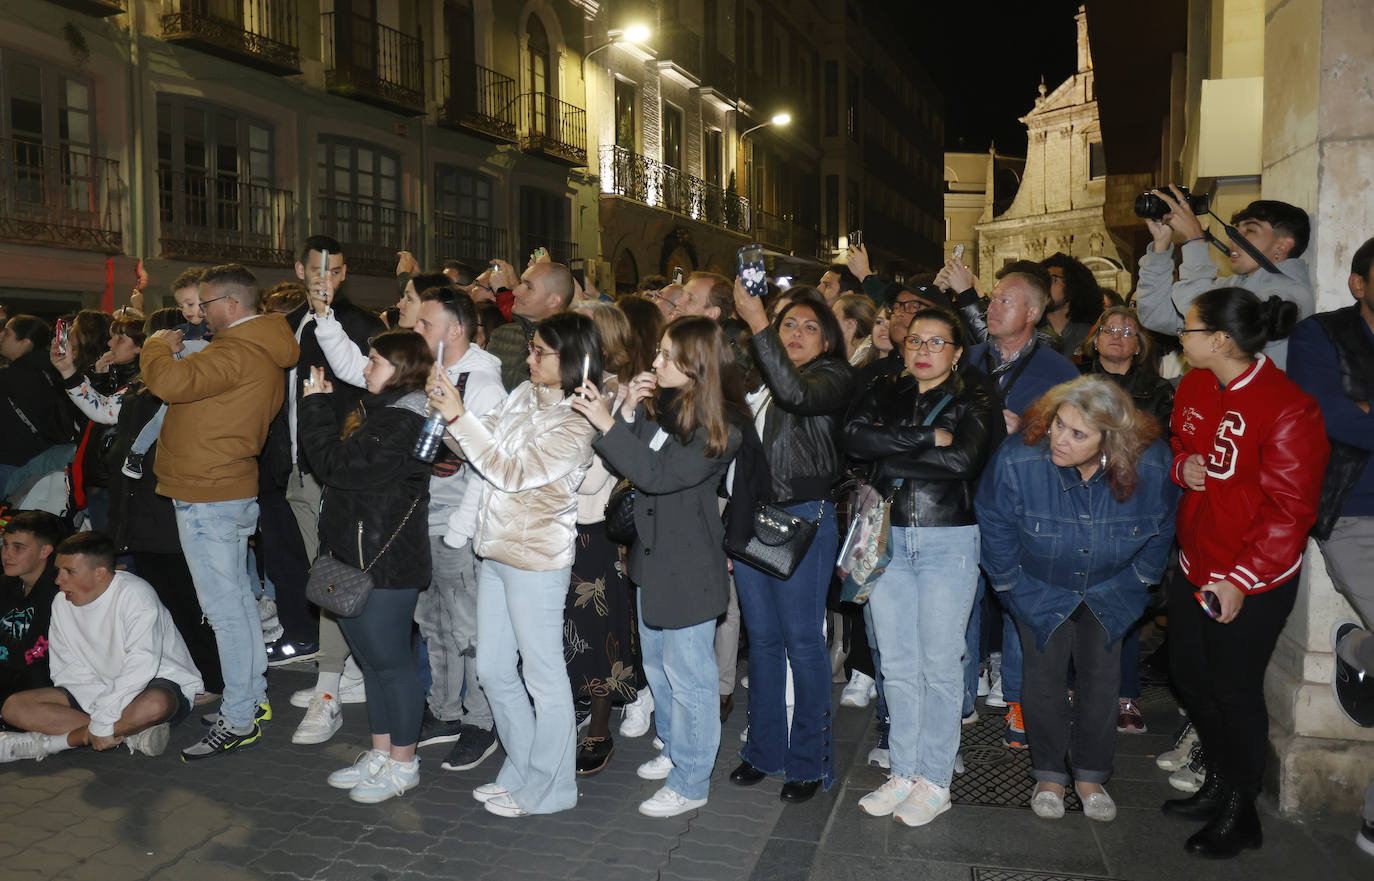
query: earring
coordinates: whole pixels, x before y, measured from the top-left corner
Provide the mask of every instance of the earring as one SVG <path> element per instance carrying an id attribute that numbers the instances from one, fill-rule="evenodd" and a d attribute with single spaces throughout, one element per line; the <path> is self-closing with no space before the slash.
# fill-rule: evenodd
<path id="1" fill-rule="evenodd" d="M 1105 452 L 1102 452 L 1100 460 L 1101 469 L 1106 470 L 1107 466 L 1107 456 Z"/>

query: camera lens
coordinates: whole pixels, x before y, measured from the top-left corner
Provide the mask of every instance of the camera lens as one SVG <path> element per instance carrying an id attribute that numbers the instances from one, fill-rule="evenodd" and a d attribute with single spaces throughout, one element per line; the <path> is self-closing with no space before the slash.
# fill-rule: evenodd
<path id="1" fill-rule="evenodd" d="M 1169 212 L 1169 208 L 1160 197 L 1151 192 L 1144 192 L 1137 196 L 1134 203 L 1134 211 L 1137 217 L 1144 219 L 1159 221 Z"/>

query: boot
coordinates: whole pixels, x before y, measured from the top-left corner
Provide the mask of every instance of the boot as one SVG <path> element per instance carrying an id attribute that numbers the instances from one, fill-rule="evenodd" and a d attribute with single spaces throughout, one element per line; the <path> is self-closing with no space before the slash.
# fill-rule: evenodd
<path id="1" fill-rule="evenodd" d="M 1208 762 L 1206 768 L 1206 775 L 1202 786 L 1188 798 L 1166 800 L 1162 806 L 1162 811 L 1167 815 L 1182 819 L 1208 821 L 1216 814 L 1222 802 L 1225 791 L 1224 781 L 1217 762 Z"/>
<path id="2" fill-rule="evenodd" d="M 1233 858 L 1246 848 L 1257 849 L 1262 846 L 1262 832 L 1259 818 L 1255 806 L 1255 795 L 1228 788 L 1223 795 L 1218 811 L 1203 829 L 1189 838 L 1185 849 L 1192 854 L 1213 859 L 1226 859 Z"/>

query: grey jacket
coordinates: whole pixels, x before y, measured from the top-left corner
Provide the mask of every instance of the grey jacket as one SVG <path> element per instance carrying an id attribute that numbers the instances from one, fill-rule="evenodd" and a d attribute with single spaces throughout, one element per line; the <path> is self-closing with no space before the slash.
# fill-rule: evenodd
<path id="1" fill-rule="evenodd" d="M 704 432 L 697 431 L 686 445 L 669 433 L 657 450 L 650 449 L 661 425 L 642 416 L 630 425 L 620 420 L 593 445 L 611 467 L 629 479 L 636 487 L 634 514 L 638 537 L 628 553 L 629 575 L 640 588 L 644 623 L 661 628 L 683 628 L 716 618 L 726 610 L 729 587 L 723 525 L 716 488 L 742 442 L 742 434 L 732 425 L 726 453 L 714 459 L 706 455 Z"/>
<path id="2" fill-rule="evenodd" d="M 1197 297 L 1209 290 L 1221 287 L 1244 287 L 1263 300 L 1275 295 L 1298 306 L 1300 320 L 1314 314 L 1315 300 L 1306 264 L 1298 257 L 1275 264 L 1282 274 L 1274 274 L 1261 268 L 1245 276 L 1234 275 L 1218 279 L 1218 267 L 1209 257 L 1209 244 L 1203 240 L 1183 244 L 1177 283 L 1173 279 L 1173 247 L 1156 253 L 1152 243 L 1139 261 L 1140 270 L 1133 303 L 1146 328 L 1162 333 L 1174 333 L 1182 323 L 1182 317 Z M 1286 369 L 1287 339 L 1270 341 L 1263 351 L 1281 369 Z"/>

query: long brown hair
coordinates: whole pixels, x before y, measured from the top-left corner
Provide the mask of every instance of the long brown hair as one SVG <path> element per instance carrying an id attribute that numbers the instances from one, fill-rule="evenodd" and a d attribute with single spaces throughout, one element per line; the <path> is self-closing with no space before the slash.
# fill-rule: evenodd
<path id="1" fill-rule="evenodd" d="M 1101 451 L 1105 456 L 1105 478 L 1117 501 L 1125 501 L 1134 493 L 1138 479 L 1137 468 L 1140 456 L 1158 436 L 1161 429 L 1151 415 L 1135 407 L 1129 395 L 1111 379 L 1097 375 L 1086 375 L 1054 387 L 1036 400 L 1026 412 L 1023 423 L 1023 440 L 1026 445 L 1034 445 L 1045 437 L 1060 408 L 1067 403 L 1077 409 L 1087 426 L 1102 432 Z"/>
<path id="2" fill-rule="evenodd" d="M 677 405 L 676 434 L 683 442 L 698 428 L 706 431 L 706 452 L 711 458 L 723 455 L 728 447 L 732 412 L 747 415 L 743 379 L 725 334 L 716 322 L 703 316 L 690 316 L 675 319 L 663 331 L 673 348 L 673 361 L 690 382 L 680 390 Z"/>
<path id="3" fill-rule="evenodd" d="M 615 376 L 621 384 L 627 384 L 637 372 L 631 358 L 630 348 L 631 340 L 631 329 L 627 318 L 621 309 L 614 304 L 595 301 L 579 304 L 574 311 L 584 313 L 595 324 L 601 340 L 604 369 Z"/>

